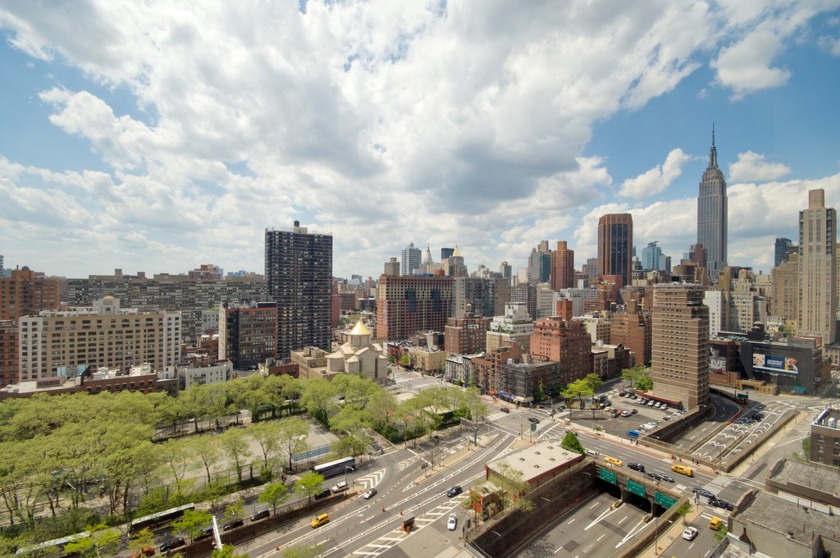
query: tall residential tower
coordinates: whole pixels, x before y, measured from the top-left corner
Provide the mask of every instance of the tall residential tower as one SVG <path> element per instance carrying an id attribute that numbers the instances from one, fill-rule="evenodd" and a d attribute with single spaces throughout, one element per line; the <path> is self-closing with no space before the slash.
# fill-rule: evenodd
<path id="1" fill-rule="evenodd" d="M 718 274 L 727 264 L 727 242 L 728 230 L 727 221 L 728 217 L 726 185 L 724 176 L 718 165 L 714 131 L 713 127 L 709 163 L 700 181 L 697 210 L 697 244 L 702 244 L 706 251 L 707 269 L 708 276 L 712 282 L 717 282 Z"/>
<path id="2" fill-rule="evenodd" d="M 278 317 L 277 358 L 289 357 L 291 351 L 313 346 L 326 350 L 330 350 L 332 309 L 332 271 L 333 237 L 328 234 L 311 234 L 295 220 L 292 231 L 265 229 L 265 272 L 268 294 L 278 304 Z"/>
<path id="3" fill-rule="evenodd" d="M 836 338 L 836 314 L 838 303 L 838 297 L 836 287 L 836 221 L 837 217 L 835 208 L 825 208 L 825 194 L 823 188 L 809 191 L 809 206 L 799 213 L 799 286 L 800 290 L 799 313 L 799 334 L 806 336 L 821 336 L 825 344 L 833 343 Z"/>

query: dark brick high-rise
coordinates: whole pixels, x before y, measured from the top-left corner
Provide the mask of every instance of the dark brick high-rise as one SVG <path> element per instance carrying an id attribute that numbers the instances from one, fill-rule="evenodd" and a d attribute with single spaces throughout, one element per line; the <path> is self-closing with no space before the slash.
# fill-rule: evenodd
<path id="1" fill-rule="evenodd" d="M 332 265 L 333 237 L 328 234 L 311 234 L 295 220 L 293 231 L 265 230 L 265 277 L 269 296 L 278 303 L 278 358 L 288 357 L 291 351 L 307 347 L 317 347 L 327 351 L 331 349 L 332 279 Z"/>

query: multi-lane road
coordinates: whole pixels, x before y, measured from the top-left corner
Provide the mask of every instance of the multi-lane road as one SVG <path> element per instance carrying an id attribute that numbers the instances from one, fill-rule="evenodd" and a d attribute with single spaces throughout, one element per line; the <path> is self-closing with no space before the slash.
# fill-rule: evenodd
<path id="1" fill-rule="evenodd" d="M 313 530 L 306 518 L 260 538 L 240 550 L 251 556 L 277 556 L 276 547 L 322 544 L 324 556 L 344 556 L 369 558 L 409 556 L 420 558 L 456 554 L 462 547 L 461 538 L 466 521 L 473 518 L 462 504 L 470 486 L 484 479 L 484 464 L 511 452 L 515 441 L 562 440 L 568 429 L 574 430 L 586 448 L 621 459 L 625 464 L 633 462 L 644 464 L 645 470 L 670 474 L 676 482 L 660 481 L 665 489 L 691 497 L 699 512 L 689 516 L 700 533 L 692 542 L 679 539 L 663 550 L 663 554 L 699 558 L 714 545 L 714 533 L 708 527 L 708 520 L 713 516 L 725 519 L 729 512 L 709 506 L 704 498 L 694 499 L 692 489 L 702 488 L 729 502 L 736 502 L 745 491 L 763 486 L 759 479 L 715 474 L 705 469 L 695 468 L 695 477 L 683 476 L 671 471 L 671 465 L 679 462 L 670 456 L 612 436 L 600 436 L 588 428 L 550 418 L 546 411 L 539 409 L 512 409 L 510 413 L 502 413 L 495 405 L 477 447 L 468 443 L 473 433 L 457 428 L 441 433 L 439 440 L 429 440 L 417 447 L 395 447 L 348 477 L 356 491 L 328 510 L 331 521 Z M 529 545 L 536 554 L 573 557 L 610 555 L 646 529 L 663 531 L 671 525 L 660 525 L 660 519 L 645 523 L 649 510 L 644 502 L 627 503 L 616 509 L 612 507 L 620 495 L 606 490 L 574 508 L 535 536 Z M 776 420 L 786 408 L 824 406 L 825 400 L 801 400 L 762 403 L 762 421 L 743 423 L 751 432 L 737 432 L 741 441 L 759 433 L 760 424 Z M 463 487 L 464 493 L 453 498 L 446 497 L 446 489 L 456 485 Z M 377 487 L 378 493 L 369 501 L 359 495 L 369 487 Z M 401 529 L 404 520 L 414 517 L 414 529 L 408 534 Z M 457 519 L 456 530 L 447 530 L 447 520 L 453 512 Z M 758 472 L 766 465 L 756 462 L 750 466 Z M 733 409 L 726 407 L 721 418 L 732 415 Z M 802 436 L 802 427 L 791 432 L 791 436 Z M 532 432 L 529 417 L 539 421 Z M 645 420 L 635 415 L 628 423 Z M 709 440 L 719 443 L 718 435 Z M 432 459 L 437 467 L 429 467 Z"/>

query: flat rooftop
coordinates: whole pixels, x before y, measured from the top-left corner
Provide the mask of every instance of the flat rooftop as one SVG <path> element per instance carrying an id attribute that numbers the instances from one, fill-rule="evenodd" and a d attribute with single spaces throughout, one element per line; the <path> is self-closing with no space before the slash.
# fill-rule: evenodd
<path id="1" fill-rule="evenodd" d="M 739 508 L 733 516 L 733 520 L 756 525 L 763 529 L 768 529 L 786 536 L 793 532 L 793 539 L 808 545 L 811 539 L 811 533 L 831 538 L 840 532 L 840 515 L 830 515 L 814 510 L 810 510 L 795 503 L 762 491 L 757 491 L 753 501 Z"/>
<path id="2" fill-rule="evenodd" d="M 810 488 L 836 497 L 840 496 L 840 483 L 838 483 L 838 472 L 836 468 L 830 469 L 823 465 L 822 466 L 798 462 L 787 458 L 781 466 L 772 468 L 775 474 L 771 473 L 768 478 L 776 482 Z"/>
<path id="3" fill-rule="evenodd" d="M 559 443 L 549 442 L 541 442 L 491 462 L 487 466 L 496 473 L 500 473 L 498 466 L 503 462 L 522 473 L 522 480 L 528 482 L 548 472 L 582 458 L 580 454 L 563 449 Z"/>

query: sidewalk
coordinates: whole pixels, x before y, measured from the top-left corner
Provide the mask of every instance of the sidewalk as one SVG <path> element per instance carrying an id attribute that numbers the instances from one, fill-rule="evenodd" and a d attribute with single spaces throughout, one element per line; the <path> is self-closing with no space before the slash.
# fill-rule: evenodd
<path id="1" fill-rule="evenodd" d="M 701 517 L 704 510 L 703 506 L 697 506 L 692 504 L 693 508 L 691 512 L 685 516 L 685 523 L 680 516 L 676 516 L 673 524 L 663 532 L 660 532 L 655 544 L 649 545 L 636 555 L 639 558 L 653 558 L 661 556 L 664 550 L 668 548 L 675 540 L 681 538 L 683 530 L 694 523 L 697 519 Z M 702 524 L 692 525 L 699 530 L 704 526 Z"/>

